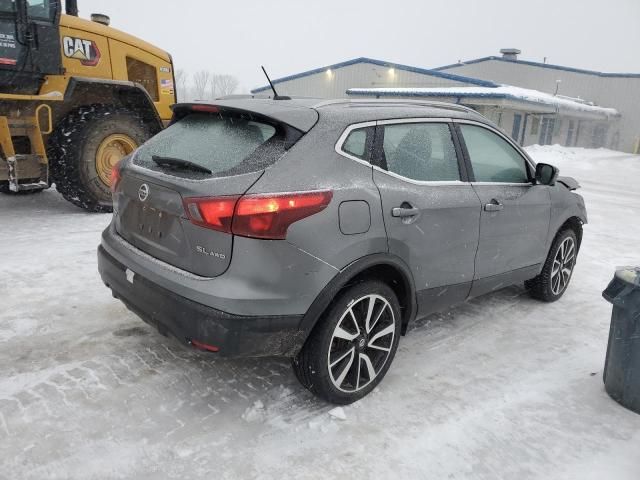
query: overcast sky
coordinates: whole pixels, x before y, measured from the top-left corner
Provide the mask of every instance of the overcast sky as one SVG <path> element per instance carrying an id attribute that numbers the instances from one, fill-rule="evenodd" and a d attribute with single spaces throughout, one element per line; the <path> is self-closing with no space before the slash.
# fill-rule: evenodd
<path id="1" fill-rule="evenodd" d="M 431 68 L 463 60 L 498 54 L 500 48 L 514 47 L 522 50 L 521 59 L 540 61 L 546 56 L 549 63 L 612 72 L 640 72 L 640 0 L 541 0 L 522 2 L 515 0 L 356 0 L 237 0 L 233 1 L 203 0 L 160 1 L 154 0 L 79 0 L 80 15 L 87 18 L 96 11 L 111 16 L 113 26 L 151 42 L 172 53 L 176 66 L 192 73 L 200 69 L 236 75 L 244 92 L 265 83 L 259 66 L 264 63 L 272 79 L 362 56 L 427 68 Z"/>

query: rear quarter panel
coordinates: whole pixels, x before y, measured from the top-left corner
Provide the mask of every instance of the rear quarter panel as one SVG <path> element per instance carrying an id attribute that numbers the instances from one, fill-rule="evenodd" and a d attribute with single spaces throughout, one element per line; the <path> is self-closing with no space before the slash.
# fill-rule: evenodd
<path id="1" fill-rule="evenodd" d="M 323 212 L 294 223 L 288 230 L 287 241 L 297 247 L 338 269 L 342 269 L 354 261 L 368 254 L 387 252 L 387 239 L 382 216 L 379 192 L 373 181 L 372 166 L 339 155 L 334 148 L 336 142 L 344 130 L 344 124 L 336 125 L 321 118 L 320 122 L 307 134 L 280 160 L 273 166 L 267 169 L 258 182 L 250 189 L 248 193 L 267 193 L 318 190 L 333 190 L 333 197 L 331 203 Z M 370 217 L 370 225 L 366 232 L 351 234 L 341 232 L 339 212 L 341 204 L 348 201 L 365 201 L 369 207 Z"/>

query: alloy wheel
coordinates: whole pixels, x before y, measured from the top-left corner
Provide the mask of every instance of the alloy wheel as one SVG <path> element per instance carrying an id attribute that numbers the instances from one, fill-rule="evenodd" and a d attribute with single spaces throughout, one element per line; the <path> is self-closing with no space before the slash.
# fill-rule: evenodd
<path id="1" fill-rule="evenodd" d="M 551 290 L 554 295 L 560 295 L 566 288 L 570 280 L 575 263 L 575 243 L 572 237 L 568 237 L 562 241 L 558 249 L 554 258 L 551 274 Z"/>
<path id="2" fill-rule="evenodd" d="M 358 298 L 350 303 L 335 327 L 331 340 L 327 360 L 329 375 L 334 387 L 341 391 L 351 393 L 361 390 L 371 383 L 385 367 L 392 349 L 396 333 L 396 319 L 391 305 L 383 296 L 371 294 Z"/>

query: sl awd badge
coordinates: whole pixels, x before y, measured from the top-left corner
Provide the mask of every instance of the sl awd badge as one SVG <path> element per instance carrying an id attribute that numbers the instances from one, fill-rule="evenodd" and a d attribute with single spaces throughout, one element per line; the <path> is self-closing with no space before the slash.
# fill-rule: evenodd
<path id="1" fill-rule="evenodd" d="M 142 184 L 139 188 L 138 192 L 138 196 L 140 201 L 143 202 L 148 198 L 149 194 L 149 188 L 147 184 Z"/>

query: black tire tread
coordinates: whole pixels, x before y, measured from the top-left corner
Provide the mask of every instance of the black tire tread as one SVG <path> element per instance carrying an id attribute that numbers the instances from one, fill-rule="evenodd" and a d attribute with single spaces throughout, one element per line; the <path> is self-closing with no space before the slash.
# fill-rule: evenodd
<path id="1" fill-rule="evenodd" d="M 49 140 L 47 152 L 50 162 L 50 173 L 57 190 L 66 200 L 79 207 L 94 212 L 112 212 L 112 206 L 101 202 L 84 186 L 80 170 L 80 162 L 85 146 L 85 142 L 87 135 L 95 125 L 106 118 L 120 115 L 132 118 L 140 125 L 142 134 L 147 138 L 151 136 L 148 129 L 138 115 L 127 109 L 111 105 L 95 104 L 88 106 L 83 106 L 70 113 L 59 124 Z"/>
<path id="2" fill-rule="evenodd" d="M 550 303 L 555 301 L 562 297 L 566 289 L 558 295 L 554 295 L 551 290 L 551 273 L 556 252 L 561 242 L 565 240 L 568 234 L 572 235 L 576 246 L 576 257 L 578 253 L 576 236 L 575 231 L 568 227 L 559 231 L 553 241 L 541 273 L 532 279 L 525 281 L 525 285 L 531 297 L 541 301 Z"/>
<path id="3" fill-rule="evenodd" d="M 303 386 L 316 395 L 333 404 L 346 405 L 358 400 L 370 392 L 384 377 L 395 355 L 400 334 L 400 307 L 396 296 L 392 289 L 384 282 L 376 280 L 364 280 L 355 284 L 349 285 L 341 292 L 327 309 L 318 322 L 309 336 L 306 343 L 298 354 L 292 361 L 292 366 L 296 377 Z M 358 296 L 364 293 L 382 293 L 394 308 L 398 327 L 392 351 L 383 372 L 375 379 L 371 386 L 354 395 L 339 394 L 323 387 L 323 383 L 316 374 L 315 370 L 317 365 L 316 357 L 322 349 L 322 345 L 325 335 L 331 335 L 332 327 L 330 317 L 338 312 L 334 311 L 340 308 L 346 297 Z M 328 377 L 328 372 L 321 375 Z"/>

